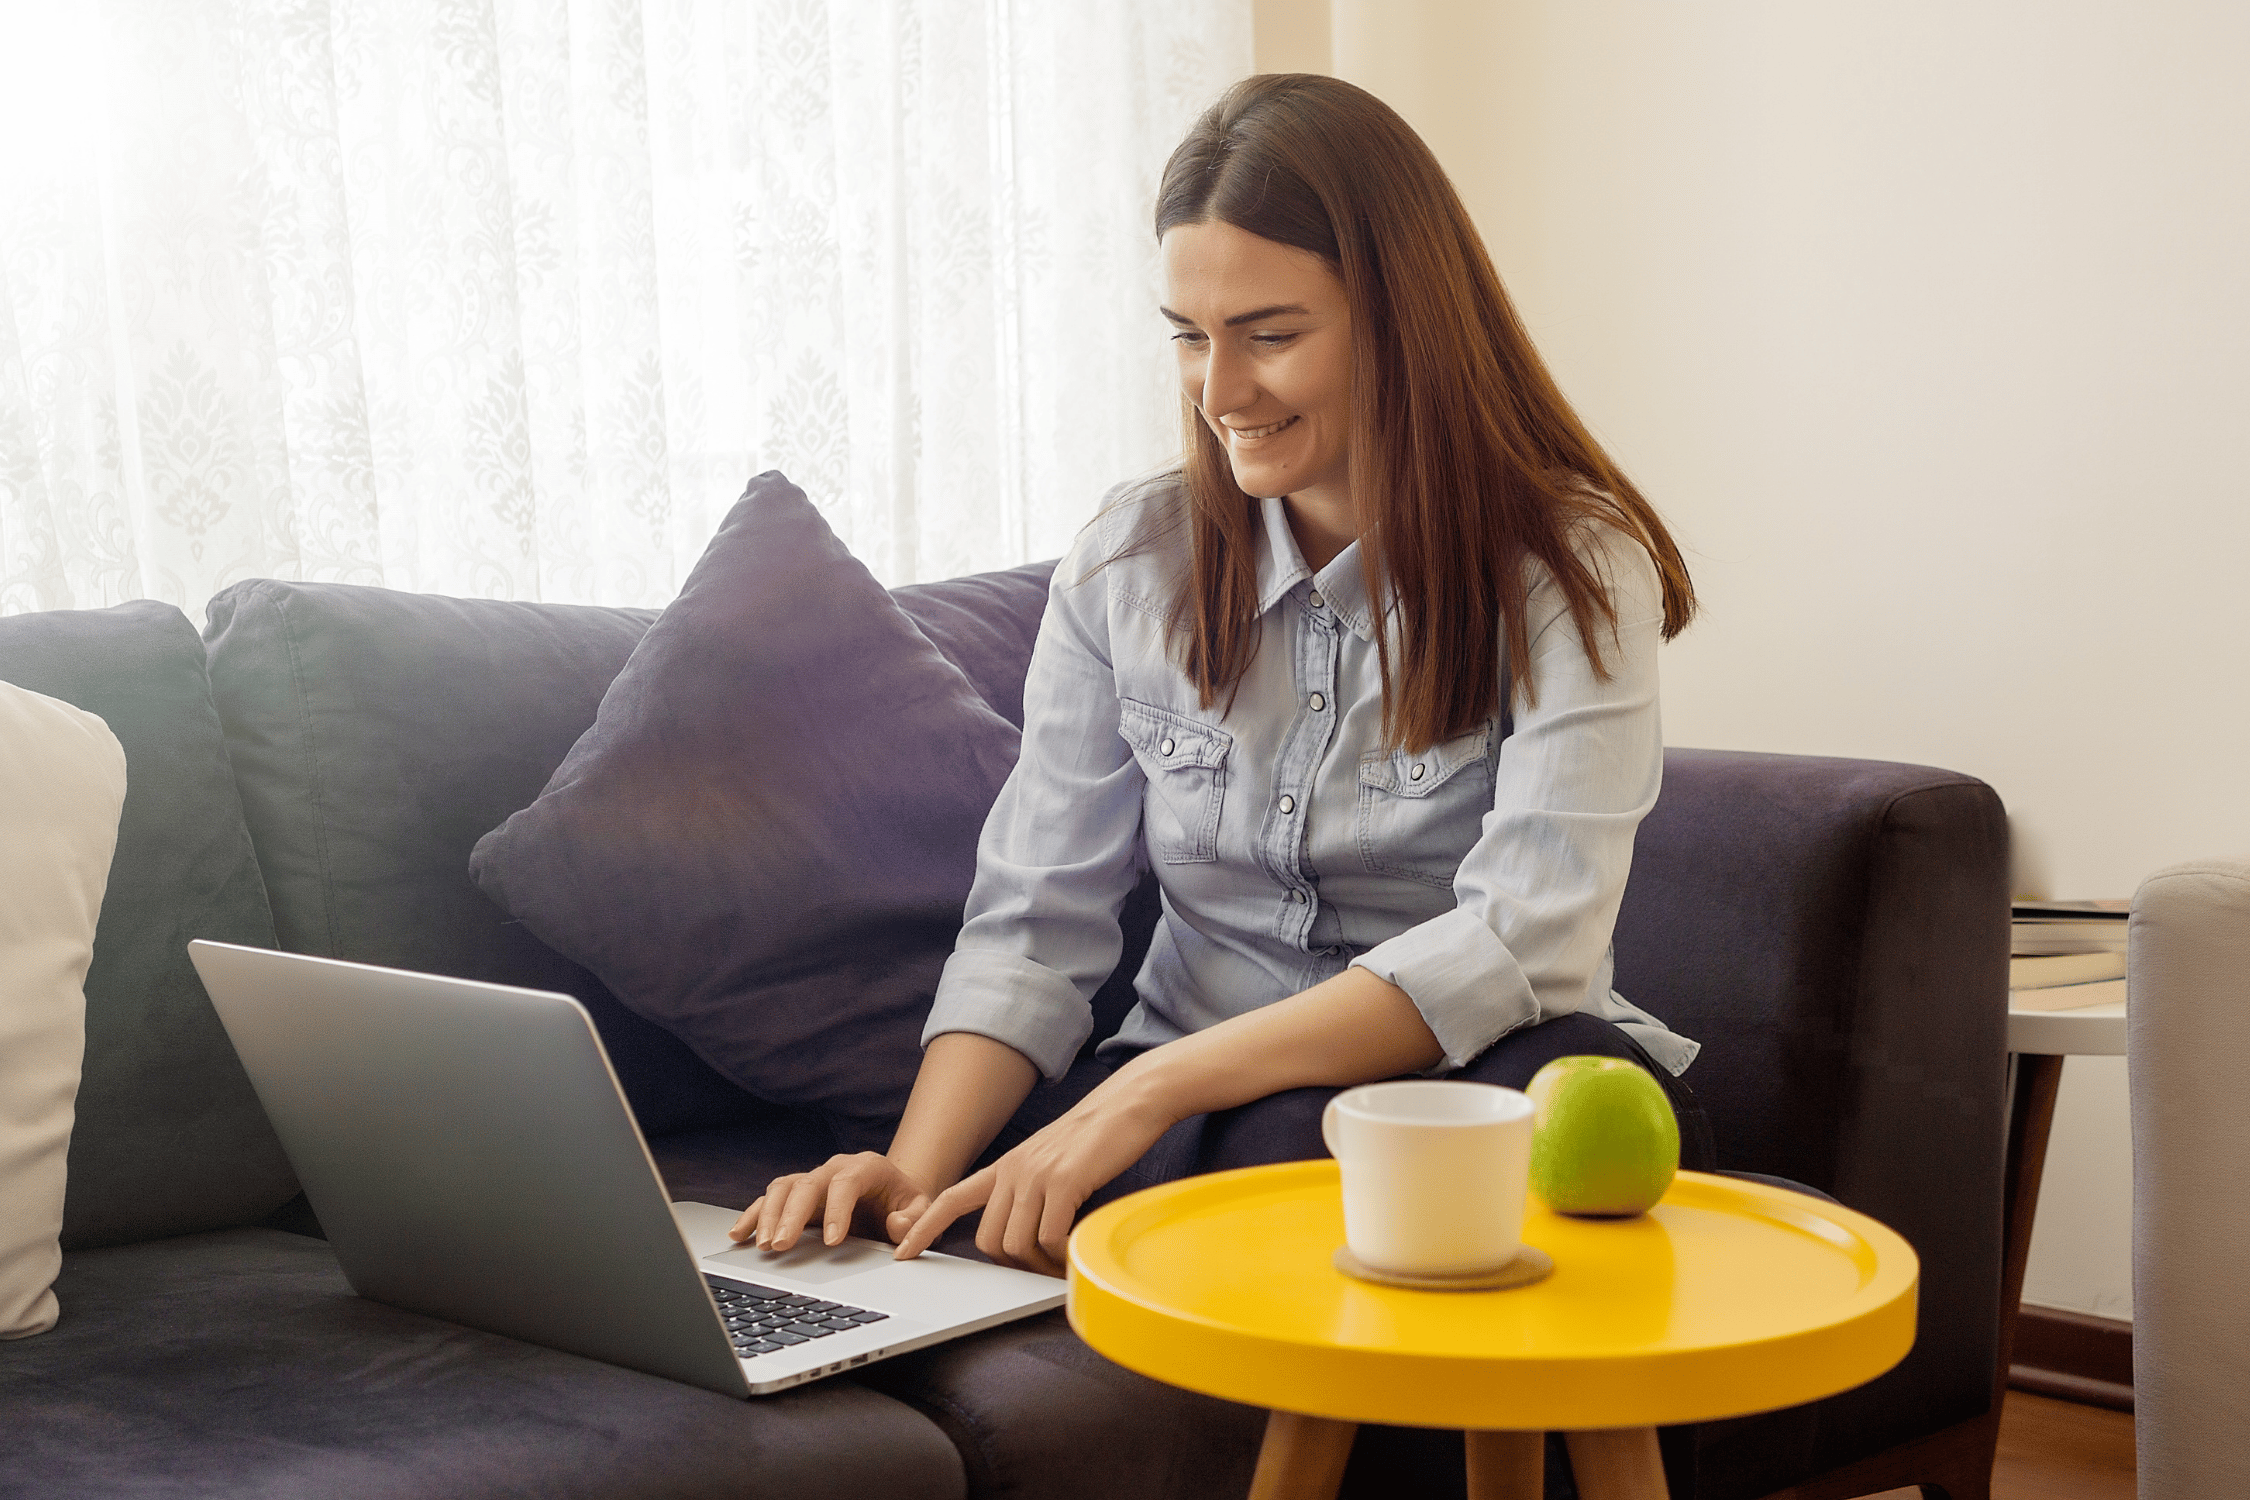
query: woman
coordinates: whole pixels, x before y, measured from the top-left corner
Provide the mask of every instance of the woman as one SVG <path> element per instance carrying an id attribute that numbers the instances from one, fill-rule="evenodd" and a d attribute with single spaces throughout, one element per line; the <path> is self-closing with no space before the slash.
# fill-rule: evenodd
<path id="1" fill-rule="evenodd" d="M 1654 653 L 1694 609 L 1681 557 L 1656 516 L 1573 415 L 1518 324 L 1474 228 L 1428 149 L 1389 108 L 1338 79 L 1288 74 L 1247 79 L 1204 115 L 1167 164 L 1155 218 L 1189 431 L 1183 467 L 1106 506 L 1058 568 L 1028 677 L 1022 758 L 986 823 L 966 922 L 932 1005 L 921 1070 L 892 1146 L 776 1180 L 735 1226 L 734 1237 L 786 1250 L 817 1215 L 831 1244 L 857 1219 L 914 1256 L 964 1213 L 983 1208 L 976 1245 L 995 1260 L 1058 1275 L 1071 1222 L 1094 1197 L 1197 1170 L 1319 1155 L 1318 1106 L 1336 1087 L 1432 1070 L 1520 1087 L 1552 1056 L 1603 1051 L 1649 1064 L 1682 1111 L 1690 1165 L 1702 1155 L 1693 1101 L 1675 1081 L 1696 1047 L 1610 992 L 1609 944 L 1638 821 L 1656 798 L 1661 763 Z M 1092 1062 L 1073 1064 L 1091 1025 L 1088 1000 L 1119 959 L 1121 904 L 1145 867 L 1157 872 L 1165 911 L 1135 986 L 1140 1002 Z"/>

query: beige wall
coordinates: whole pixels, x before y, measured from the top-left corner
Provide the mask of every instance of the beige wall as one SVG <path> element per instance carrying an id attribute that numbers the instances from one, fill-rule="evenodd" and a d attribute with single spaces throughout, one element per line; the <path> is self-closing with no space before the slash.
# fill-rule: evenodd
<path id="1" fill-rule="evenodd" d="M 1328 0 L 1253 0 L 1253 20 L 1256 70 L 1262 73 L 1309 71 L 1332 72 L 1331 20 Z"/>
<path id="2" fill-rule="evenodd" d="M 2023 890 L 2062 896 L 2126 895 L 2155 866 L 2250 845 L 2250 230 L 2250 6 L 2149 0 L 1340 0 L 1318 4 L 1262 3 L 1260 66 L 1311 56 L 1324 29 L 1333 70 L 1382 94 L 1425 134 L 1461 187 L 1534 334 L 1578 407 L 1677 528 L 1706 603 L 1704 619 L 1667 654 L 1665 709 L 1671 743 L 1888 758 L 1950 766 L 1988 779 L 2012 809 Z M 2122 1067 L 2071 1064 L 2029 1286 L 2032 1299 L 2121 1317 L 2130 1313 Z"/>

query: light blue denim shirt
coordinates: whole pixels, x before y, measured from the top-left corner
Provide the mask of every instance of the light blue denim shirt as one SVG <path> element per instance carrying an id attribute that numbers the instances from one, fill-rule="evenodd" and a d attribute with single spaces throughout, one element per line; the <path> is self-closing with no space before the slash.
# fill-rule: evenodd
<path id="1" fill-rule="evenodd" d="M 1167 649 L 1165 619 L 1187 547 L 1185 527 L 1151 525 L 1184 502 L 1174 479 L 1115 495 L 1057 568 L 1026 680 L 1022 755 L 985 823 L 965 924 L 942 976 L 923 1036 L 972 1031 L 1016 1047 L 1050 1079 L 1065 1072 L 1092 1028 L 1090 999 L 1121 956 L 1120 910 L 1141 869 L 1154 866 L 1162 889 L 1162 916 L 1136 982 L 1138 1002 L 1104 1052 L 1154 1046 L 1287 997 L 1357 964 L 1406 991 L 1457 1069 L 1512 1030 L 1581 1010 L 1616 1022 L 1668 1070 L 1683 1072 L 1699 1047 L 1611 991 L 1611 939 L 1639 823 L 1658 796 L 1662 755 L 1656 674 L 1662 595 L 1647 552 L 1607 527 L 1585 545 L 1618 610 L 1616 640 L 1600 639 L 1610 680 L 1598 682 L 1558 587 L 1535 563 L 1528 626 L 1538 703 L 1415 753 L 1381 746 L 1381 682 L 1356 543 L 1315 574 L 1305 565 L 1278 499 L 1265 499 L 1256 565 L 1262 641 L 1233 698 L 1206 709 Z"/>

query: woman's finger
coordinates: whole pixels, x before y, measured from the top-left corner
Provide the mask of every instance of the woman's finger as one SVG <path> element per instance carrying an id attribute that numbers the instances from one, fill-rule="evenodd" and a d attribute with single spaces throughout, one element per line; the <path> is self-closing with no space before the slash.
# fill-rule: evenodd
<path id="1" fill-rule="evenodd" d="M 1004 1266 L 1013 1264 L 1002 1242 L 1007 1221 L 1018 1193 L 1018 1186 L 1011 1176 L 995 1169 L 994 1180 L 986 1196 L 982 1217 L 975 1239 L 978 1249 L 990 1259 Z"/>
<path id="2" fill-rule="evenodd" d="M 797 1174 L 789 1174 L 770 1181 L 766 1194 L 761 1201 L 763 1205 L 754 1242 L 760 1248 L 767 1247 L 776 1232 L 788 1195 L 796 1180 Z"/>
<path id="3" fill-rule="evenodd" d="M 962 1194 L 958 1186 L 938 1195 L 914 1219 L 898 1242 L 894 1258 L 909 1259 L 922 1253 L 961 1216 L 979 1206 L 972 1195 Z"/>
<path id="4" fill-rule="evenodd" d="M 988 1167 L 941 1193 L 921 1210 L 898 1244 L 895 1256 L 899 1259 L 913 1258 L 925 1250 L 961 1216 L 987 1203 L 994 1184 L 994 1172 Z"/>
<path id="5" fill-rule="evenodd" d="M 728 1233 L 730 1239 L 738 1243 L 751 1239 L 755 1236 L 765 1196 L 761 1196 L 747 1207 Z"/>
<path id="6" fill-rule="evenodd" d="M 830 1246 L 840 1244 L 849 1231 L 862 1183 L 862 1176 L 855 1168 L 847 1168 L 834 1176 L 827 1189 L 823 1225 L 823 1243 Z"/>
<path id="7" fill-rule="evenodd" d="M 1045 1257 L 1040 1252 L 1038 1232 L 1047 1194 L 1038 1188 L 1026 1184 L 1026 1190 L 1013 1196 L 1004 1215 L 995 1207 L 987 1212 L 988 1225 L 997 1216 L 1003 1221 L 997 1237 L 1010 1262 L 1023 1270 L 1043 1270 Z"/>
<path id="8" fill-rule="evenodd" d="M 776 1223 L 774 1234 L 761 1245 L 768 1250 L 786 1251 L 797 1243 L 803 1229 L 816 1212 L 825 1194 L 826 1184 L 822 1174 L 809 1174 L 795 1179 Z"/>
<path id="9" fill-rule="evenodd" d="M 929 1208 L 934 1200 L 928 1192 L 916 1189 L 902 1202 L 888 1212 L 884 1220 L 884 1233 L 896 1245 L 902 1243 L 919 1219 Z"/>
<path id="10" fill-rule="evenodd" d="M 1043 1227 L 1055 1211 L 1056 1193 L 1049 1183 L 1036 1191 L 1024 1191 L 1015 1200 L 1002 1238 L 1010 1259 L 1018 1268 L 1058 1278 L 1064 1274 L 1064 1266 L 1059 1256 L 1050 1252 L 1042 1239 Z M 1067 1225 L 1069 1209 L 1061 1210 Z"/>
<path id="11" fill-rule="evenodd" d="M 1067 1269 L 1067 1242 L 1076 1216 L 1085 1196 L 1073 1192 L 1059 1191 L 1050 1185 L 1037 1230 L 1037 1243 L 1054 1268 L 1052 1274 L 1063 1275 Z"/>

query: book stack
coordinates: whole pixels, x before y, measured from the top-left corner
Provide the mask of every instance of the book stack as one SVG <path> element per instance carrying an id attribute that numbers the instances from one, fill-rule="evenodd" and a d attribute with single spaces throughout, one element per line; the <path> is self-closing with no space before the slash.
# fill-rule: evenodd
<path id="1" fill-rule="evenodd" d="M 2127 899 L 2089 901 L 2024 901 L 2013 904 L 2010 980 L 2012 1009 L 2054 1011 L 2125 1000 L 2126 944 L 2130 903 Z"/>

